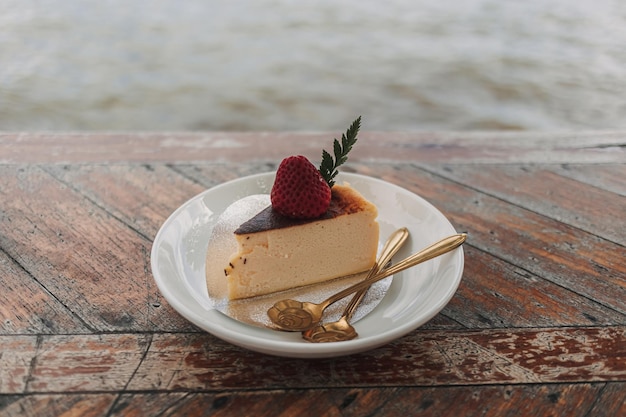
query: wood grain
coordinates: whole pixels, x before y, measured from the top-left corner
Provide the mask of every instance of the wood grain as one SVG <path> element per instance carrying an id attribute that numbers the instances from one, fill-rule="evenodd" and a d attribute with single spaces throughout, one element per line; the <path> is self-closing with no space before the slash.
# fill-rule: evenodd
<path id="1" fill-rule="evenodd" d="M 110 416 L 138 416 L 152 415 L 175 416 L 234 416 L 238 415 L 311 417 L 324 416 L 360 417 L 364 415 L 373 416 L 400 416 L 413 415 L 443 417 L 472 416 L 501 417 L 566 415 L 571 417 L 584 416 L 618 416 L 626 410 L 623 395 L 615 401 L 610 401 L 610 395 L 623 394 L 626 385 L 622 383 L 594 383 L 572 385 L 558 384 L 521 386 L 517 385 L 490 386 L 426 387 L 327 389 L 305 391 L 264 390 L 250 391 L 237 395 L 226 393 L 205 392 L 183 393 L 128 393 L 115 398 L 113 394 L 77 394 L 70 396 L 37 394 L 33 395 L 0 397 L 0 408 L 7 417 L 77 415 L 104 415 L 103 410 L 110 410 Z"/>
<path id="2" fill-rule="evenodd" d="M 0 166 L 2 205 L 3 220 L 0 224 L 0 244 L 3 250 L 69 311 L 80 319 L 88 330 L 153 330 L 193 329 L 167 306 L 161 307 L 161 298 L 150 273 L 149 256 L 151 241 L 137 233 L 110 213 L 104 210 L 75 190 L 60 182 L 39 167 L 14 167 Z M 15 276 L 7 276 L 7 281 L 16 281 Z"/>
<path id="3" fill-rule="evenodd" d="M 430 201 L 446 215 L 457 229 L 468 232 L 468 243 L 535 275 L 596 301 L 622 314 L 626 313 L 626 259 L 623 246 L 527 209 L 488 195 L 469 187 L 423 171 L 416 167 L 400 165 L 395 167 L 377 166 L 376 170 L 382 178 L 394 183 L 402 183 L 408 189 Z M 602 280 L 596 279 L 601 274 Z"/>
<path id="4" fill-rule="evenodd" d="M 422 196 L 440 210 L 459 231 L 468 231 L 463 279 L 456 294 L 440 314 L 420 328 L 381 348 L 342 358 L 312 360 L 277 358 L 239 348 L 204 332 L 187 322 L 162 298 L 151 275 L 149 257 L 152 240 L 167 217 L 184 202 L 211 186 L 243 176 L 273 170 L 283 156 L 299 153 L 317 161 L 320 149 L 341 132 L 260 133 L 200 132 L 194 133 L 0 134 L 0 414 L 4 416 L 233 415 L 284 416 L 518 416 L 620 416 L 626 413 L 626 211 L 626 136 L 625 132 L 547 133 L 364 132 L 345 170 L 388 180 Z"/>
<path id="5" fill-rule="evenodd" d="M 27 416 L 40 417 L 54 416 L 73 417 L 94 417 L 106 415 L 106 411 L 111 407 L 116 396 L 115 394 L 86 394 L 84 395 L 40 395 L 10 396 L 0 397 L 0 410 L 5 417 L 23 417 Z"/>
<path id="6" fill-rule="evenodd" d="M 157 165 L 138 164 L 130 166 L 126 165 L 45 166 L 46 170 L 63 184 L 75 189 L 82 199 L 88 199 L 93 205 L 102 209 L 151 241 L 167 217 L 177 208 L 193 196 L 206 189 L 172 170 L 163 164 Z"/>
<path id="7" fill-rule="evenodd" d="M 44 334 L 89 332 L 87 328 L 79 317 L 78 317 L 26 271 L 5 253 L 0 251 L 0 277 L 2 277 L 2 291 L 0 291 L 0 334 Z"/>
<path id="8" fill-rule="evenodd" d="M 0 355 L 0 394 L 12 393 L 21 393 L 26 391 L 26 386 L 29 381 L 30 375 L 39 343 L 41 339 L 36 336 L 8 336 L 0 335 L 0 345 L 2 348 Z"/>
<path id="9" fill-rule="evenodd" d="M 276 162 L 289 155 L 302 154 L 314 160 L 321 159 L 321 148 L 330 148 L 333 138 L 341 136 L 342 132 L 145 132 L 127 133 L 0 133 L 0 163 L 113 163 L 118 161 L 133 162 L 199 162 L 211 160 L 217 162 Z M 626 135 L 622 132 L 542 133 L 536 132 L 478 132 L 472 133 L 450 132 L 369 132 L 364 125 L 359 138 L 359 144 L 350 155 L 353 160 L 394 162 L 465 163 L 469 161 L 484 163 L 542 162 L 547 163 L 623 163 Z"/>
<path id="10" fill-rule="evenodd" d="M 463 331 L 417 331 L 383 348 L 343 358 L 320 360 L 281 359 L 240 349 L 204 333 L 157 334 L 153 336 L 137 334 L 78 335 L 8 338 L 2 359 L 2 371 L 13 384 L 3 388 L 3 392 L 24 393 L 112 391 L 148 391 L 245 390 L 255 389 L 261 380 L 265 389 L 340 388 L 374 386 L 420 386 L 506 384 L 528 384 L 574 382 L 626 381 L 626 326 L 596 327 Z"/>
<path id="11" fill-rule="evenodd" d="M 626 325 L 626 316 L 589 298 L 557 284 L 543 279 L 539 276 L 508 262 L 495 258 L 484 252 L 466 244 L 465 248 L 465 264 L 462 282 L 456 294 L 441 313 L 468 328 L 569 326 L 618 325 Z"/>
<path id="12" fill-rule="evenodd" d="M 546 167 L 563 176 L 574 179 L 580 182 L 609 191 L 622 196 L 626 196 L 626 181 L 623 180 L 626 178 L 626 166 L 623 164 L 561 164 L 557 165 L 550 165 Z"/>
<path id="13" fill-rule="evenodd" d="M 626 221 L 623 221 L 626 211 L 626 198 L 622 195 L 597 187 L 580 187 L 579 181 L 559 174 L 564 171 L 555 172 L 544 166 L 512 165 L 482 165 L 480 169 L 466 165 L 434 167 L 437 174 L 472 187 L 518 206 L 521 206 L 545 216 L 558 216 L 558 220 L 596 235 L 600 235 L 622 246 L 626 246 Z M 612 177 L 608 183 L 612 184 Z M 619 175 L 616 169 L 615 176 Z M 591 205 L 590 202 L 599 202 Z"/>

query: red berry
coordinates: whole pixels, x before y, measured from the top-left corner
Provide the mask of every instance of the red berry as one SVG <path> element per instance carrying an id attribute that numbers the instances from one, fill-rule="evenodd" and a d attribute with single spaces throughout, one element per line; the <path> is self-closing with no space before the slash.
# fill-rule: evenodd
<path id="1" fill-rule="evenodd" d="M 298 219 L 309 219 L 316 218 L 325 213 L 329 206 L 331 198 L 331 189 L 318 170 L 306 157 L 300 155 L 286 158 L 282 161 L 277 171 L 275 181 L 270 194 L 273 209 L 285 216 Z"/>

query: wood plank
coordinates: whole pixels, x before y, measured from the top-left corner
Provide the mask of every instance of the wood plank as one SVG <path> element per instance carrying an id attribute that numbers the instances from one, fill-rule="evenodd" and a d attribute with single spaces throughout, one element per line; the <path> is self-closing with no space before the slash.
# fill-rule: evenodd
<path id="1" fill-rule="evenodd" d="M 43 337 L 34 357 L 35 362 L 30 373 L 25 392 L 78 392 L 123 390 L 132 375 L 139 365 L 150 343 L 151 335 L 139 334 L 101 334 L 82 337 L 74 335 L 49 336 Z"/>
<path id="2" fill-rule="evenodd" d="M 333 137 L 340 137 L 342 132 L 199 132 L 146 133 L 0 133 L 0 163 L 97 163 L 126 161 L 145 162 L 219 161 L 224 162 L 263 161 L 277 162 L 290 155 L 302 154 L 316 161 L 320 158 L 321 149 L 331 147 Z M 353 160 L 370 161 L 413 161 L 459 163 L 478 162 L 482 163 L 529 162 L 572 163 L 619 163 L 623 162 L 626 136 L 623 132 L 546 133 L 528 132 L 481 132 L 469 133 L 447 132 L 369 132 L 365 123 L 359 145 L 353 152 Z M 264 149 L 261 157 L 258 148 L 261 143 Z"/>
<path id="3" fill-rule="evenodd" d="M 4 350 L 2 371 L 13 384 L 4 386 L 3 393 L 14 393 L 22 387 L 26 392 L 43 393 L 105 391 L 137 391 L 240 390 L 256 389 L 261 380 L 265 389 L 341 388 L 356 387 L 515 384 L 571 383 L 626 381 L 626 326 L 530 329 L 491 329 L 476 331 L 436 330 L 418 330 L 382 348 L 342 358 L 315 360 L 277 358 L 241 349 L 205 333 L 166 333 L 153 335 L 129 334 L 41 336 L 39 347 L 32 351 L 36 338 L 4 336 L 0 337 Z"/>
<path id="4" fill-rule="evenodd" d="M 171 411 L 173 415 L 200 416 L 206 413 L 207 405 L 210 404 L 211 410 L 217 416 L 270 416 L 333 416 L 340 417 L 341 415 L 335 403 L 336 393 L 328 390 L 312 390 L 307 392 L 299 391 L 276 392 L 268 393 L 243 393 L 235 396 L 231 395 L 212 395 L 207 399 L 205 394 L 191 394 L 175 406 Z"/>
<path id="5" fill-rule="evenodd" d="M 412 415 L 445 417 L 468 416 L 501 417 L 566 415 L 571 416 L 619 416 L 624 406 L 625 383 L 594 383 L 590 384 L 574 384 L 426 387 L 316 389 L 307 391 L 295 390 L 264 390 L 254 391 L 174 393 L 125 393 L 113 404 L 114 394 L 26 395 L 0 397 L 0 414 L 9 417 L 17 416 L 104 415 L 111 406 L 110 416 L 183 415 L 191 417 L 208 415 L 217 416 L 252 415 L 261 417 L 288 416 L 328 416 L 359 417 L 364 415 L 389 417 Z M 612 402 L 608 402 L 607 392 L 619 396 Z"/>
<path id="6" fill-rule="evenodd" d="M 626 181 L 623 179 L 626 178 L 626 164 L 592 164 L 588 165 L 578 164 L 571 164 L 551 165 L 547 167 L 560 175 L 565 176 L 590 185 L 618 194 L 622 196 L 626 196 Z"/>
<path id="7" fill-rule="evenodd" d="M 561 175 L 543 165 L 481 165 L 479 169 L 471 165 L 447 165 L 426 168 L 430 171 L 520 206 L 610 240 L 626 247 L 626 198 L 622 195 L 616 194 Z"/>
<path id="8" fill-rule="evenodd" d="M 469 328 L 538 327 L 561 326 L 626 325 L 626 316 L 554 283 L 542 279 L 538 276 L 516 266 L 489 255 L 467 244 L 464 245 L 465 261 L 462 281 L 455 295 L 440 314 L 451 318 Z"/>
<path id="9" fill-rule="evenodd" d="M 77 317 L 8 256 L 0 250 L 0 277 L 2 277 L 2 291 L 0 291 L 0 334 L 5 335 L 9 334 L 74 333 L 88 332 L 88 329 L 81 320 Z"/>
<path id="10" fill-rule="evenodd" d="M 602 389 L 593 406 L 589 413 L 590 416 L 622 416 L 626 415 L 626 383 L 607 383 Z"/>
<path id="11" fill-rule="evenodd" d="M 181 205 L 196 194 L 202 192 L 205 188 L 178 174 L 163 164 L 155 165 L 101 165 L 43 166 L 44 169 L 69 187 L 73 188 L 92 202 L 146 237 L 152 239 L 167 218 Z"/>
<path id="12" fill-rule="evenodd" d="M 176 415 L 177 404 L 185 401 L 190 394 L 183 392 L 160 393 L 121 393 L 117 399 L 114 405 L 110 410 L 110 416 L 136 416 L 134 417 Z M 206 410 L 210 408 L 208 402 L 214 402 L 215 394 L 208 394 L 205 398 L 207 402 L 203 411 L 200 415 L 206 415 Z"/>
<path id="13" fill-rule="evenodd" d="M 37 349 L 39 341 L 36 336 L 0 336 L 0 394 L 12 394 L 25 392 L 26 386 L 29 381 L 29 377 L 33 362 Z"/>
<path id="14" fill-rule="evenodd" d="M 223 164 L 177 165 L 172 167 L 157 163 L 158 164 L 138 164 L 122 165 L 118 164 L 96 165 L 47 165 L 42 167 L 68 186 L 74 188 L 94 203 L 142 234 L 150 238 L 154 237 L 165 220 L 181 205 L 194 196 L 209 188 L 227 181 L 260 172 L 267 167 L 250 164 L 236 164 L 227 166 Z"/>
<path id="15" fill-rule="evenodd" d="M 400 184 L 429 201 L 445 214 L 457 229 L 468 232 L 468 244 L 484 251 L 540 278 L 548 280 L 624 314 L 626 310 L 626 259 L 622 246 L 608 241 L 574 227 L 563 224 L 557 221 L 482 193 L 473 188 L 480 185 L 465 186 L 429 173 L 415 166 L 400 165 L 396 166 L 378 165 L 374 168 L 364 166 L 360 167 L 360 172 L 372 172 L 390 182 Z"/>
<path id="16" fill-rule="evenodd" d="M 38 417 L 67 416 L 96 417 L 106 415 L 106 411 L 110 408 L 116 398 L 116 394 L 79 394 L 75 395 L 39 395 L 11 396 L 0 398 L 0 414 L 5 417 Z"/>
<path id="17" fill-rule="evenodd" d="M 256 174 L 270 172 L 275 172 L 281 160 L 278 160 L 274 163 L 270 162 L 262 163 L 249 162 L 224 164 L 218 163 L 198 163 L 190 164 L 182 163 L 170 164 L 172 169 L 201 184 L 207 189 L 224 182 Z"/>
<path id="18" fill-rule="evenodd" d="M 351 404 L 340 410 L 342 416 L 353 416 L 364 415 L 373 411 L 373 415 L 388 416 L 402 416 L 411 415 L 448 417 L 465 416 L 491 416 L 495 417 L 510 416 L 551 416 L 556 415 L 585 416 L 594 400 L 594 396 L 603 386 L 594 384 L 563 385 L 551 385 L 507 386 L 424 388 L 403 387 L 395 390 L 378 401 L 369 404 L 367 394 L 363 395 L 360 390 L 353 390 L 355 398 Z"/>
<path id="19" fill-rule="evenodd" d="M 107 212 L 37 167 L 16 167 L 2 166 L 0 171 L 3 181 L 0 185 L 0 211 L 4 218 L 0 225 L 0 247 L 51 294 L 86 323 L 90 329 L 103 331 L 128 330 L 142 331 L 151 330 L 196 330 L 193 326 L 174 312 L 168 304 L 164 303 L 150 273 L 149 263 L 150 241 L 133 231 L 126 225 Z"/>
<path id="20" fill-rule="evenodd" d="M 312 361 L 275 358 L 238 349 L 206 335 L 194 334 L 175 341 L 171 335 L 156 335 L 146 357 L 128 387 L 129 390 L 225 389 L 252 387 L 262 379 L 266 388 L 339 387 L 372 386 L 414 386 L 484 384 L 510 384 L 555 382 L 626 381 L 626 327 L 609 327 L 604 328 L 577 328 L 462 331 L 417 331 L 385 347 L 368 352 L 343 358 Z"/>

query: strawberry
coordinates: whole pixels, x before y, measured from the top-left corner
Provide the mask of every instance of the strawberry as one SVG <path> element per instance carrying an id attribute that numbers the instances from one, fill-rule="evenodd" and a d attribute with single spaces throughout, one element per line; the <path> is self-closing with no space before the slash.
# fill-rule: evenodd
<path id="1" fill-rule="evenodd" d="M 282 161 L 278 168 L 275 181 L 270 194 L 273 209 L 284 216 L 297 219 L 309 219 L 316 218 L 324 214 L 330 205 L 331 195 L 331 189 L 335 183 L 334 178 L 338 174 L 337 167 L 346 162 L 348 154 L 357 140 L 357 135 L 360 128 L 361 117 L 359 116 L 342 136 L 341 141 L 334 139 L 333 146 L 334 159 L 330 153 L 323 149 L 321 165 L 319 170 L 305 157 L 300 155 L 288 157 Z"/>
<path id="2" fill-rule="evenodd" d="M 275 181 L 270 194 L 273 209 L 285 216 L 297 219 L 309 219 L 316 218 L 324 214 L 330 205 L 331 195 L 331 188 L 315 166 L 304 156 L 299 155 L 286 158 L 281 162 L 277 171 Z"/>

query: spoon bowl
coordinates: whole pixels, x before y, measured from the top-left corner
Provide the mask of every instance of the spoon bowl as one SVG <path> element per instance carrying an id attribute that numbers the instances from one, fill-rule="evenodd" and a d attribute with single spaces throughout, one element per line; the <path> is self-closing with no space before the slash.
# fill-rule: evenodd
<path id="1" fill-rule="evenodd" d="M 276 303 L 269 309 L 267 314 L 275 325 L 282 330 L 301 331 L 311 328 L 319 321 L 318 317 L 319 313 L 317 304 L 289 299 L 285 299 Z"/>
<path id="2" fill-rule="evenodd" d="M 337 321 L 330 323 L 317 325 L 303 332 L 303 337 L 306 341 L 317 343 L 338 342 L 351 340 L 359 336 L 355 328 L 349 323 L 348 318 L 344 315 Z"/>

